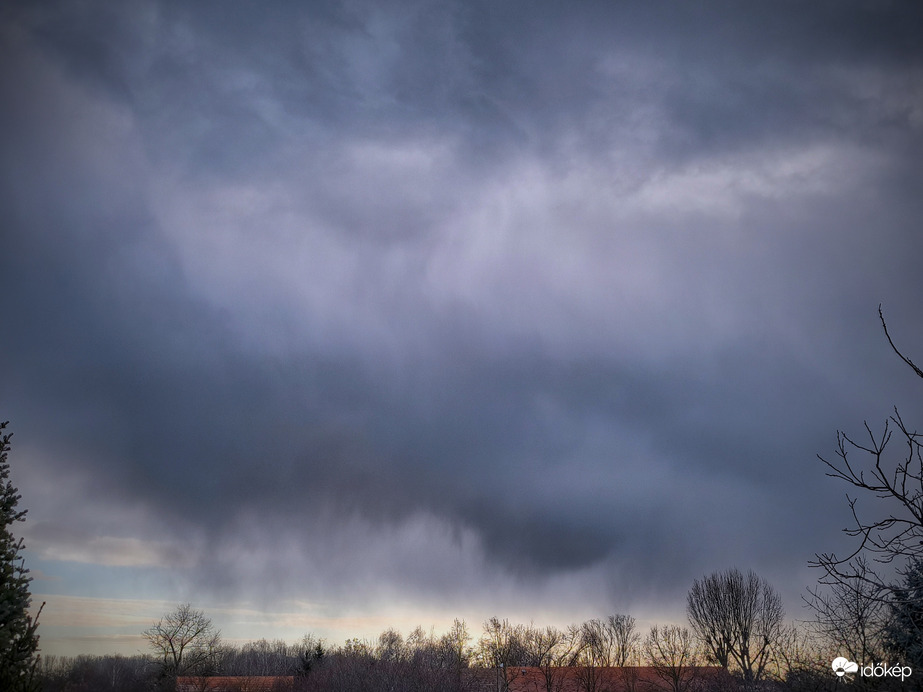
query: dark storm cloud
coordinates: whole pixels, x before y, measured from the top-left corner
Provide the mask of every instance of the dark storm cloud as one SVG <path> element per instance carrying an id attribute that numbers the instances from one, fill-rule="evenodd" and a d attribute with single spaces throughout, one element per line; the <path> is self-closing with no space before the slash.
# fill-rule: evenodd
<path id="1" fill-rule="evenodd" d="M 256 516 L 270 545 L 292 535 L 305 555 L 357 516 L 379 527 L 406 526 L 421 515 L 476 536 L 489 564 L 526 580 L 603 565 L 633 581 L 682 590 L 693 575 L 735 564 L 784 573 L 826 547 L 839 502 L 812 456 L 832 446 L 834 431 L 915 399 L 877 330 L 875 308 L 882 301 L 909 350 L 922 338 L 918 328 L 921 111 L 920 14 L 911 4 L 672 5 L 587 3 L 578 10 L 534 3 L 241 5 L 138 2 L 118 5 L 31 2 L 6 11 L 2 65 L 2 207 L 5 213 L 0 285 L 4 301 L 2 416 L 18 419 L 17 433 L 99 483 L 99 497 L 144 506 L 181 540 L 191 527 L 206 534 L 214 557 L 237 540 L 240 526 Z M 237 574 L 216 556 L 214 580 L 233 584 Z M 446 577 L 432 564 L 417 580 L 442 588 Z"/>

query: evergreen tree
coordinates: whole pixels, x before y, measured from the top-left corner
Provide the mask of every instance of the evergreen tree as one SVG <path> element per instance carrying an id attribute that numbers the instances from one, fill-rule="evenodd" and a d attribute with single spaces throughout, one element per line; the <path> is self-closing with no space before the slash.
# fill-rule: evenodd
<path id="1" fill-rule="evenodd" d="M 901 663 L 912 666 L 915 671 L 923 669 L 923 560 L 913 560 L 904 574 L 903 584 L 895 589 L 889 603 L 890 617 L 884 629 L 885 647 Z"/>
<path id="2" fill-rule="evenodd" d="M 37 660 L 38 637 L 36 633 L 38 615 L 33 619 L 28 612 L 31 602 L 29 570 L 25 568 L 21 552 L 24 548 L 23 538 L 14 538 L 12 527 L 15 522 L 23 521 L 26 511 L 16 509 L 21 496 L 9 480 L 9 466 L 7 459 L 11 434 L 1 434 L 0 439 L 0 690 L 18 692 L 36 689 L 35 672 Z M 6 428 L 8 422 L 1 422 L 0 431 Z"/>

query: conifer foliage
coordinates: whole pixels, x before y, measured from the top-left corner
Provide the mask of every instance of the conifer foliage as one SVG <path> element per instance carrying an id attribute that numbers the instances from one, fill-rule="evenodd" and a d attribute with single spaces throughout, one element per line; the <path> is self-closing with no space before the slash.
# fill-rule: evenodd
<path id="1" fill-rule="evenodd" d="M 9 465 L 7 461 L 11 434 L 2 433 L 9 423 L 3 421 L 0 425 L 0 689 L 12 692 L 25 692 L 36 688 L 34 677 L 37 659 L 38 637 L 36 633 L 38 615 L 32 619 L 28 611 L 31 604 L 30 581 L 21 553 L 24 548 L 23 539 L 14 537 L 13 524 L 24 520 L 26 510 L 17 509 L 21 497 L 9 479 Z"/>

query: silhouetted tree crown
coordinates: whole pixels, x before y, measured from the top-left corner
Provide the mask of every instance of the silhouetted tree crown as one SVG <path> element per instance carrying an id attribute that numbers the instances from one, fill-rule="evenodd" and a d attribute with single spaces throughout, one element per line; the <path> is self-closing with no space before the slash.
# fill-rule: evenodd
<path id="1" fill-rule="evenodd" d="M 761 679 L 769 663 L 773 647 L 782 635 L 784 612 L 780 596 L 769 583 L 752 572 L 745 575 L 735 568 L 724 572 L 717 572 L 700 580 L 695 580 L 687 598 L 687 615 L 696 634 L 703 643 L 709 658 L 725 668 L 736 668 L 747 683 Z"/>
<path id="2" fill-rule="evenodd" d="M 179 606 L 173 611 L 164 616 L 160 621 L 143 632 L 144 636 L 161 661 L 162 675 L 167 679 L 185 675 L 211 675 L 216 673 L 216 663 L 220 652 L 221 640 L 220 632 L 203 612 L 186 603 Z"/>

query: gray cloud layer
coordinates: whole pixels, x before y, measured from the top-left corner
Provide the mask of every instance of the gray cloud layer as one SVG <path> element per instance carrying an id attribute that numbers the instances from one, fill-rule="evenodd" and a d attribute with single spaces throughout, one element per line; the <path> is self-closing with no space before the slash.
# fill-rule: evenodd
<path id="1" fill-rule="evenodd" d="M 675 595 L 700 573 L 736 564 L 788 580 L 814 552 L 828 549 L 846 519 L 840 494 L 812 458 L 832 447 L 835 428 L 880 419 L 894 403 L 920 414 L 917 392 L 879 333 L 875 310 L 882 301 L 902 345 L 919 346 L 923 97 L 919 10 L 910 2 L 740 5 L 443 3 L 187 4 L 25 3 L 5 10 L 0 74 L 4 243 L 0 256 L 2 407 L 24 445 L 42 452 L 49 485 L 63 469 L 87 479 L 96 510 L 79 510 L 88 531 L 116 531 L 105 518 L 138 507 L 145 519 L 119 527 L 126 534 L 195 544 L 207 553 L 195 574 L 221 586 L 273 579 L 291 591 L 307 572 L 323 587 L 392 580 L 394 589 L 473 599 L 487 574 L 509 574 L 525 585 L 577 570 L 605 569 L 615 604 L 647 590 Z M 72 523 L 63 505 L 42 510 L 47 524 Z M 238 561 L 264 549 L 265 574 Z M 453 560 L 481 565 L 462 575 L 444 569 Z"/>

